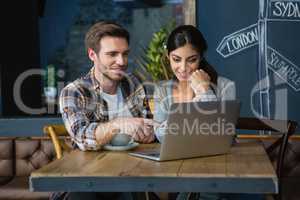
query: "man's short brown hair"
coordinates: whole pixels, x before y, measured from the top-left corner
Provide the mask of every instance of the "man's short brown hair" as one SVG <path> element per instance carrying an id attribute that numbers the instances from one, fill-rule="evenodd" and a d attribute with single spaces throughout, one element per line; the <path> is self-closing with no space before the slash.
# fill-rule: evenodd
<path id="1" fill-rule="evenodd" d="M 125 29 L 120 25 L 114 22 L 106 21 L 100 21 L 102 22 L 98 22 L 91 27 L 88 31 L 85 36 L 85 47 L 87 51 L 90 48 L 97 53 L 99 52 L 100 48 L 100 41 L 103 37 L 108 36 L 125 38 L 129 45 L 129 41 L 130 39 L 128 31 Z"/>

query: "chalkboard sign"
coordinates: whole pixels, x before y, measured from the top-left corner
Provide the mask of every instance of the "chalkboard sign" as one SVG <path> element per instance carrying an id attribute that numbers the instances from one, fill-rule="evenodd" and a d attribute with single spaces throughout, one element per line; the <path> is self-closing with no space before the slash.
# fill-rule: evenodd
<path id="1" fill-rule="evenodd" d="M 204 35 L 208 43 L 208 50 L 206 56 L 207 60 L 216 68 L 220 75 L 235 81 L 237 90 L 237 96 L 242 102 L 241 116 L 247 116 L 266 117 L 280 119 L 289 119 L 300 121 L 300 106 L 296 106 L 300 100 L 300 4 L 300 0 L 228 0 L 224 1 L 214 0 L 199 0 L 197 3 L 197 26 Z"/>

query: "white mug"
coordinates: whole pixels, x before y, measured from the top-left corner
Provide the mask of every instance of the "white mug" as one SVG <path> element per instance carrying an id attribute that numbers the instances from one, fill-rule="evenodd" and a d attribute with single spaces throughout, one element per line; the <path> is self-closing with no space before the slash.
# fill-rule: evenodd
<path id="1" fill-rule="evenodd" d="M 122 133 L 117 133 L 119 134 L 114 135 L 110 142 L 111 145 L 116 146 L 126 146 L 131 143 L 133 142 L 133 138 L 130 135 Z"/>

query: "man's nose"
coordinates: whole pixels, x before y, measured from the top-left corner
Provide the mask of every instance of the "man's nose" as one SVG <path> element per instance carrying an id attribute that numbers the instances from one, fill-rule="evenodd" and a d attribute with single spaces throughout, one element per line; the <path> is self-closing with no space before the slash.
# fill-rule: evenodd
<path id="1" fill-rule="evenodd" d="M 120 55 L 118 56 L 116 61 L 118 65 L 125 65 L 126 59 L 123 55 Z"/>

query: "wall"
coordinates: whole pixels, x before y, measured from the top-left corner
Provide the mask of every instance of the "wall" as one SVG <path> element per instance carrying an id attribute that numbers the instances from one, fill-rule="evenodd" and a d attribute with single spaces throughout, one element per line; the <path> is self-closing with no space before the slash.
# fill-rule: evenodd
<path id="1" fill-rule="evenodd" d="M 299 90 L 300 92 L 300 60 L 299 56 L 300 44 L 299 36 L 300 32 L 300 14 L 296 7 L 300 7 L 299 1 L 289 1 L 249 0 L 245 1 L 233 0 L 221 1 L 213 0 L 199 1 L 197 3 L 197 25 L 207 39 L 209 48 L 206 55 L 210 63 L 214 66 L 220 74 L 229 78 L 236 82 L 238 98 L 242 100 L 242 105 L 241 116 L 262 116 L 279 119 L 291 119 L 296 121 L 300 121 L 300 109 L 297 105 L 300 99 Z M 274 16 L 274 12 L 281 13 L 283 16 Z M 279 61 L 282 66 L 280 68 Z"/>

